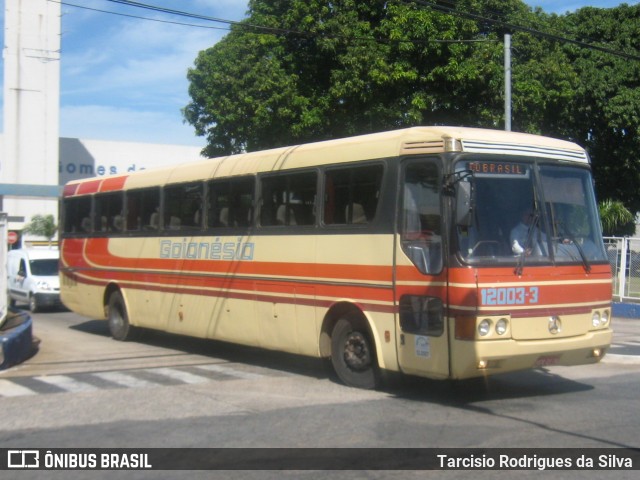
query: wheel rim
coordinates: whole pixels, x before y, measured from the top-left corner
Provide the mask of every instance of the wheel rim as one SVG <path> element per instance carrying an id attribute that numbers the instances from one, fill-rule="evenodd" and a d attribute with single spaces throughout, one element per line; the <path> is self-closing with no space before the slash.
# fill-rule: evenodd
<path id="1" fill-rule="evenodd" d="M 350 370 L 358 371 L 362 371 L 371 367 L 371 356 L 368 342 L 364 335 L 360 332 L 351 332 L 347 337 L 345 341 L 343 356 L 345 363 Z"/>

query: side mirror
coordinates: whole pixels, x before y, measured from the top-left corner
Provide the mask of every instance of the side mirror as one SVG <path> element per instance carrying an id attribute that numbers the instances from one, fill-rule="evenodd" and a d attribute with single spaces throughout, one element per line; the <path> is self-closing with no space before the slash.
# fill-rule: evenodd
<path id="1" fill-rule="evenodd" d="M 456 185 L 456 224 L 459 226 L 471 226 L 473 221 L 473 211 L 475 204 L 475 191 L 472 178 L 470 181 L 459 181 Z"/>

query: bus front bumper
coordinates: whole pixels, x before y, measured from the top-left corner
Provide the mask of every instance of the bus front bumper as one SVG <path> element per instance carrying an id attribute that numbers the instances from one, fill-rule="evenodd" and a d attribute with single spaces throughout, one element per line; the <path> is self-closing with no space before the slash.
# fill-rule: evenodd
<path id="1" fill-rule="evenodd" d="M 605 355 L 611 344 L 613 333 L 610 328 L 601 330 L 591 331 L 584 335 L 550 340 L 517 340 L 509 339 L 503 340 L 473 341 L 454 340 L 452 344 L 451 360 L 451 379 L 462 379 L 493 375 L 501 373 L 554 366 L 586 365 L 599 362 Z"/>

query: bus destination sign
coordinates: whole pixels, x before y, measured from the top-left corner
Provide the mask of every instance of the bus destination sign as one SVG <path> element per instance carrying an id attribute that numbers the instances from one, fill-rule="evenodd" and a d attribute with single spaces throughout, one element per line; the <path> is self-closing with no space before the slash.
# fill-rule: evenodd
<path id="1" fill-rule="evenodd" d="M 476 161 L 467 163 L 467 168 L 476 174 L 505 175 L 528 175 L 528 167 L 522 164 L 503 162 L 481 161 Z"/>

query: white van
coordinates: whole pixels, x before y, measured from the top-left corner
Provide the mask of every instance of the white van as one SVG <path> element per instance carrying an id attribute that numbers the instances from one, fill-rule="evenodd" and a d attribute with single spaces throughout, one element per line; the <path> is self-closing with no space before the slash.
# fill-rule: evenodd
<path id="1" fill-rule="evenodd" d="M 8 296 L 9 303 L 13 306 L 17 303 L 29 304 L 30 311 L 35 312 L 44 307 L 60 306 L 59 265 L 59 253 L 58 249 L 38 248 L 11 250 L 7 254 Z"/>

